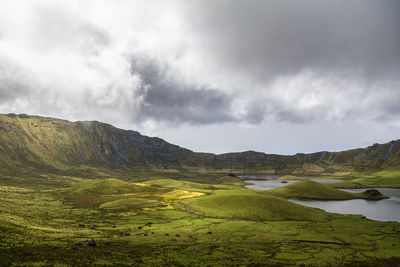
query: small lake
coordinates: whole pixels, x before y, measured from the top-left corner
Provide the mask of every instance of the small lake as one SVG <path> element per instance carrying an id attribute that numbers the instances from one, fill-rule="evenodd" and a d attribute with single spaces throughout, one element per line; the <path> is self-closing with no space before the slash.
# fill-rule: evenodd
<path id="1" fill-rule="evenodd" d="M 247 182 L 252 183 L 252 185 L 248 185 L 244 187 L 257 190 L 268 190 L 277 188 L 285 186 L 299 181 L 300 180 L 289 180 L 285 181 L 288 183 L 282 183 L 282 180 L 275 180 L 281 176 L 269 176 L 267 177 L 263 177 L 264 180 L 258 180 L 260 179 L 255 180 L 249 179 L 244 181 Z M 322 178 L 306 177 L 302 177 L 321 183 L 333 183 L 342 182 L 343 180 L 336 179 Z M 245 177 L 241 177 L 243 178 L 247 178 L 247 176 Z"/>
<path id="2" fill-rule="evenodd" d="M 400 222 L 400 189 L 384 188 L 375 188 L 385 195 L 391 197 L 388 199 L 384 199 L 376 201 L 360 199 L 344 200 L 311 200 L 289 199 L 289 201 L 306 206 L 322 209 L 328 212 L 346 214 L 358 214 L 366 216 L 366 218 L 379 221 L 396 221 Z M 268 190 L 284 186 L 297 181 L 286 181 L 289 183 L 283 183 L 279 180 L 269 180 L 277 177 L 266 180 L 247 180 L 245 181 L 253 184 L 245 187 L 258 190 Z M 330 183 L 339 182 L 342 180 L 336 179 L 312 178 L 307 178 L 322 183 Z M 363 189 L 340 189 L 344 191 L 356 193 L 363 192 L 369 188 L 365 188 Z"/>

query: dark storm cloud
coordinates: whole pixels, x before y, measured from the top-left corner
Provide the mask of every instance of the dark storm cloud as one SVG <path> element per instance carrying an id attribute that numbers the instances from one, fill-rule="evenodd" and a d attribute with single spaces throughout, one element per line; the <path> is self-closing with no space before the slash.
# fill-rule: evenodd
<path id="1" fill-rule="evenodd" d="M 136 74 L 140 76 L 143 83 L 142 91 L 143 101 L 140 107 L 138 118 L 140 120 L 152 119 L 158 121 L 165 121 L 173 123 L 207 124 L 211 123 L 232 121 L 236 119 L 230 113 L 232 102 L 231 97 L 221 91 L 203 86 L 199 88 L 189 86 L 178 81 L 168 78 L 168 66 L 159 64 L 149 59 L 143 58 L 132 58 L 131 63 L 131 68 L 132 74 Z"/>
<path id="2" fill-rule="evenodd" d="M 400 64 L 400 1 L 394 0 L 343 0 L 331 1 L 309 0 L 300 1 L 286 0 L 210 1 L 192 1 L 192 7 L 190 17 L 196 31 L 204 36 L 204 44 L 212 50 L 214 55 L 233 69 L 238 69 L 262 80 L 268 80 L 281 75 L 292 75 L 308 69 L 324 72 L 358 71 L 366 78 L 373 79 L 377 76 L 399 74 Z"/>
<path id="3" fill-rule="evenodd" d="M 189 15 L 195 32 L 202 37 L 203 46 L 212 54 L 214 59 L 231 72 L 246 75 L 253 84 L 259 84 L 263 92 L 282 91 L 273 97 L 267 93 L 263 98 L 273 110 L 256 109 L 250 104 L 246 114 L 247 121 L 257 123 L 270 114 L 279 121 L 286 121 L 292 123 L 306 123 L 317 120 L 369 118 L 381 121 L 394 119 L 400 115 L 398 102 L 400 95 L 400 1 L 394 0 L 375 1 L 371 0 L 343 0 L 331 1 L 309 0 L 301 1 L 283 0 L 215 1 L 192 1 Z M 274 81 L 287 77 L 288 82 L 273 88 Z M 318 92 L 314 92 L 311 87 L 315 80 L 320 80 Z M 314 73 L 309 79 L 299 82 L 305 73 Z M 249 86 L 248 92 L 257 90 Z M 257 96 L 254 101 L 259 103 Z"/>
<path id="4" fill-rule="evenodd" d="M 22 4 L 23 0 L 5 0 L 0 2 L 0 112 L 36 113 L 78 119 L 91 119 L 115 121 L 125 124 L 156 125 L 183 124 L 216 124 L 226 122 L 256 124 L 274 121 L 302 124 L 313 122 L 343 120 L 392 121 L 399 126 L 400 72 L 400 0 L 340 0 L 332 1 L 310 0 L 249 0 L 155 1 L 147 2 L 138 0 L 122 1 L 93 0 L 89 1 L 32 0 Z"/>

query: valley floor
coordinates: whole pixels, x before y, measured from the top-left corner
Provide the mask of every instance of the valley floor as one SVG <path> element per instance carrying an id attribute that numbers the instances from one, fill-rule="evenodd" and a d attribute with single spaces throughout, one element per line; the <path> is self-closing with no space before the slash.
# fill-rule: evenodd
<path id="1" fill-rule="evenodd" d="M 91 266 L 95 265 L 180 266 L 363 266 L 400 266 L 400 222 L 378 222 L 365 219 L 361 216 L 332 214 L 316 209 L 297 205 L 273 194 L 243 188 L 243 182 L 236 178 L 222 175 L 141 173 L 128 178 L 117 175 L 87 181 L 86 177 L 66 176 L 0 177 L 0 265 L 5 266 Z"/>

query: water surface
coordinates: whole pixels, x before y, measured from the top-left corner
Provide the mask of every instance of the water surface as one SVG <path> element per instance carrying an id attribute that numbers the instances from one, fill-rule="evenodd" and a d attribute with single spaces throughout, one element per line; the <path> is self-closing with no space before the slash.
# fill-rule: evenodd
<path id="1" fill-rule="evenodd" d="M 373 200 L 355 199 L 349 200 L 319 200 L 289 199 L 289 201 L 306 206 L 323 209 L 328 212 L 346 214 L 358 214 L 366 216 L 366 218 L 379 221 L 396 221 L 400 222 L 400 189 L 384 188 L 375 188 L 385 195 L 391 197 L 388 199 L 384 199 L 375 201 Z M 268 190 L 281 187 L 298 181 L 288 181 L 288 183 L 283 183 L 279 180 L 245 180 L 253 184 L 245 187 L 258 190 Z M 308 178 L 318 182 L 332 183 L 340 180 L 335 179 L 313 178 Z M 367 188 L 363 189 L 341 189 L 341 190 L 354 193 L 358 193 L 367 190 Z"/>
<path id="2" fill-rule="evenodd" d="M 281 176 L 268 176 L 268 178 L 263 178 L 266 180 L 254 180 L 250 179 L 244 181 L 247 182 L 252 183 L 252 185 L 248 185 L 244 187 L 257 190 L 268 190 L 278 188 L 293 183 L 300 181 L 298 180 L 286 180 L 287 183 L 282 183 L 282 180 L 275 180 Z M 305 177 L 301 177 L 321 183 L 332 183 L 341 182 L 344 180 L 334 179 L 323 178 Z M 248 177 L 247 175 L 246 178 Z"/>

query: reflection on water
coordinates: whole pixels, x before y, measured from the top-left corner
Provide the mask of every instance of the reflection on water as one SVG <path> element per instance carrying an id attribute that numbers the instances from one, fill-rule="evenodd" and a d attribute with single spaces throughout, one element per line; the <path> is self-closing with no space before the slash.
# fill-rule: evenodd
<path id="1" fill-rule="evenodd" d="M 358 214 L 363 215 L 370 219 L 381 221 L 396 221 L 400 222 L 400 189 L 384 188 L 376 188 L 383 194 L 390 197 L 389 199 L 384 199 L 376 201 L 360 199 L 346 200 L 308 200 L 290 199 L 289 201 L 306 206 L 323 209 L 328 212 L 346 214 Z M 245 180 L 253 184 L 245 187 L 258 190 L 268 190 L 281 187 L 297 181 L 288 181 L 288 183 L 283 183 L 279 180 Z M 310 179 L 319 182 L 330 182 L 332 183 L 341 180 L 312 178 Z M 356 193 L 362 192 L 368 189 L 341 189 L 344 191 Z"/>

